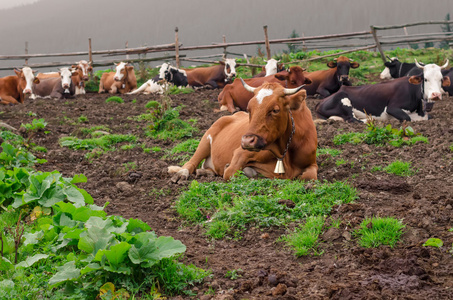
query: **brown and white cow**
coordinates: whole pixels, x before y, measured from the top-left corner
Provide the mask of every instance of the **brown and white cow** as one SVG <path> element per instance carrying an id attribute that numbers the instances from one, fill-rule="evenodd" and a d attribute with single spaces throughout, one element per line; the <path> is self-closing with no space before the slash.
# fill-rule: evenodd
<path id="1" fill-rule="evenodd" d="M 342 85 L 348 86 L 352 85 L 349 80 L 349 72 L 350 68 L 358 68 L 360 63 L 353 62 L 348 58 L 344 56 L 341 56 L 333 61 L 328 61 L 327 66 L 331 69 L 325 70 L 321 70 L 313 72 L 305 72 L 304 75 L 312 81 L 312 84 L 306 87 L 307 95 L 312 95 L 319 94 L 322 99 L 338 91 Z"/>
<path id="2" fill-rule="evenodd" d="M 122 94 L 130 92 L 137 88 L 137 81 L 134 70 L 133 66 L 125 62 L 121 62 L 115 65 L 116 72 L 107 72 L 102 74 L 100 81 L 99 90 L 99 94 L 107 91 L 112 94 L 118 93 Z"/>
<path id="3" fill-rule="evenodd" d="M 300 87 L 293 89 L 287 89 L 276 83 L 265 83 L 256 89 L 244 83 L 245 88 L 255 94 L 248 104 L 248 113 L 242 112 L 219 118 L 203 136 L 196 151 L 191 159 L 182 167 L 173 166 L 168 168 L 168 173 L 176 173 L 172 178 L 173 182 L 188 178 L 196 169 L 200 162 L 205 160 L 202 167 L 205 171 L 221 176 L 228 181 L 237 171 L 242 170 L 249 178 L 260 174 L 268 178 L 316 180 L 318 167 L 316 162 L 317 134 L 311 113 L 305 102 L 307 92 Z"/>
<path id="4" fill-rule="evenodd" d="M 263 68 L 262 66 L 262 72 L 259 73 L 253 76 L 252 78 L 263 77 L 269 76 L 285 70 L 283 64 L 279 63 L 281 61 L 278 61 L 274 59 L 268 59 L 270 60 L 265 60 L 266 64 Z"/>
<path id="5" fill-rule="evenodd" d="M 261 85 L 265 82 L 275 82 L 287 88 L 293 88 L 312 83 L 309 79 L 305 78 L 304 73 L 302 68 L 298 66 L 292 66 L 287 70 L 265 77 L 252 78 L 243 80 L 252 87 L 257 87 Z M 246 90 L 239 79 L 235 79 L 233 83 L 224 87 L 223 91 L 219 94 L 218 99 L 220 106 L 220 110 L 227 110 L 231 112 L 235 111 L 237 106 L 241 110 L 246 110 L 249 100 L 253 97 L 253 93 Z"/>
<path id="6" fill-rule="evenodd" d="M 86 94 L 85 87 L 85 82 L 89 80 L 88 74 L 93 70 L 92 65 L 91 67 L 91 62 L 87 62 L 86 60 L 82 60 L 78 62 L 77 61 L 77 65 L 72 65 L 72 68 L 78 71 L 78 76 L 72 76 L 74 77 L 72 79 L 74 83 L 76 88 L 75 93 L 77 95 L 82 94 Z"/>
<path id="7" fill-rule="evenodd" d="M 193 87 L 201 87 L 205 86 L 213 88 L 222 88 L 230 82 L 236 75 L 236 61 L 233 59 L 226 59 L 224 62 L 219 60 L 219 65 L 208 67 L 202 67 L 191 69 L 182 69 L 186 71 L 188 84 Z"/>
<path id="8" fill-rule="evenodd" d="M 59 99 L 68 98 L 74 96 L 76 88 L 74 83 L 72 79 L 74 76 L 78 76 L 78 71 L 68 68 L 61 68 L 57 73 L 59 77 L 53 77 L 41 78 L 39 85 L 33 85 L 34 94 L 39 97 L 47 98 L 47 97 Z"/>
<path id="9" fill-rule="evenodd" d="M 25 67 L 20 70 L 15 69 L 14 71 L 17 75 L 7 76 L 0 79 L 0 104 L 8 105 L 23 103 L 26 95 L 31 95 L 33 90 L 33 83 L 39 84 L 39 79 L 34 76 L 34 72 L 30 67 Z"/>

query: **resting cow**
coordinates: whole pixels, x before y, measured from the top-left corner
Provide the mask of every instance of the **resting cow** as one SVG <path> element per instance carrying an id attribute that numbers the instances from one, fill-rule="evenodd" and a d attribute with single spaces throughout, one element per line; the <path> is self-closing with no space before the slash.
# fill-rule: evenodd
<path id="1" fill-rule="evenodd" d="M 75 87 L 75 95 L 84 94 L 86 94 L 85 87 L 85 82 L 89 79 L 88 75 L 93 69 L 91 65 L 91 62 L 87 62 L 86 60 L 82 60 L 78 62 L 77 61 L 77 65 L 72 65 L 73 69 L 77 70 L 78 74 L 71 79 L 73 80 Z"/>
<path id="2" fill-rule="evenodd" d="M 241 110 L 246 110 L 249 100 L 253 97 L 253 93 L 246 90 L 239 79 L 235 79 L 233 83 L 224 87 L 223 91 L 219 94 L 218 99 L 220 106 L 220 110 L 227 110 L 233 113 L 237 107 Z M 275 82 L 287 88 L 294 88 L 306 84 L 311 84 L 310 80 L 304 77 L 304 73 L 302 68 L 298 66 L 294 66 L 286 70 L 270 76 L 264 77 L 245 79 L 244 81 L 249 85 L 253 87 L 257 87 L 261 85 L 265 82 Z"/>
<path id="3" fill-rule="evenodd" d="M 293 89 L 287 89 L 276 83 L 265 83 L 258 88 L 251 87 L 244 83 L 244 87 L 255 94 L 248 104 L 249 113 L 239 112 L 233 115 L 221 117 L 207 131 L 202 138 L 196 151 L 193 156 L 182 168 L 174 166 L 168 168 L 169 173 L 177 173 L 172 177 L 173 182 L 188 178 L 196 169 L 200 162 L 204 161 L 202 167 L 205 171 L 221 176 L 228 181 L 237 171 L 242 170 L 249 178 L 260 174 L 268 178 L 296 179 L 307 180 L 317 179 L 317 165 L 316 161 L 317 135 L 310 111 L 305 102 L 307 92 L 300 87 Z"/>
<path id="4" fill-rule="evenodd" d="M 380 75 L 380 79 L 385 80 L 399 78 L 407 76 L 418 75 L 421 73 L 419 67 L 418 69 L 415 63 L 403 63 L 399 61 L 397 57 L 392 58 L 388 57 L 389 61 L 384 63 L 385 68 Z"/>
<path id="5" fill-rule="evenodd" d="M 387 120 L 393 117 L 401 121 L 410 121 L 427 120 L 428 116 L 427 112 L 431 111 L 434 101 L 442 99 L 441 89 L 441 85 L 445 87 L 450 85 L 450 80 L 447 76 L 442 76 L 441 69 L 445 68 L 448 64 L 448 59 L 446 64 L 441 67 L 434 64 L 422 65 L 416 61 L 416 66 L 422 71 L 422 75 L 416 75 L 409 77 L 405 77 L 382 83 L 371 85 L 367 85 L 356 87 L 344 86 L 335 94 L 325 99 L 316 106 L 316 113 L 318 117 L 325 119 L 332 117 L 340 117 L 347 121 L 353 122 L 359 120 L 366 122 L 366 114 L 378 120 Z"/>
<path id="6" fill-rule="evenodd" d="M 219 60 L 219 65 L 208 67 L 202 67 L 191 69 L 185 69 L 187 76 L 188 84 L 193 87 L 201 87 L 206 86 L 214 88 L 222 88 L 233 79 L 236 75 L 236 61 L 233 59 L 226 59 L 225 62 Z"/>
<path id="7" fill-rule="evenodd" d="M 72 80 L 71 76 L 78 76 L 78 72 L 75 70 L 67 68 L 61 68 L 57 74 L 59 74 L 59 77 L 52 77 L 44 78 L 40 79 L 40 83 L 38 85 L 34 85 L 34 95 L 41 97 L 47 97 L 59 99 L 67 98 L 71 97 L 75 95 L 75 85 Z"/>
<path id="8" fill-rule="evenodd" d="M 186 74 L 184 70 L 180 70 L 166 63 L 163 63 L 159 71 L 159 75 L 157 75 L 152 79 L 149 80 L 137 89 L 127 94 L 139 94 L 137 93 L 150 94 L 155 93 L 159 94 L 163 94 L 165 88 L 167 88 L 168 84 L 172 84 L 179 87 L 185 87 L 188 83 Z"/>
<path id="9" fill-rule="evenodd" d="M 118 93 L 122 94 L 130 92 L 137 88 L 137 81 L 134 70 L 133 66 L 123 62 L 121 62 L 115 65 L 116 72 L 107 72 L 102 74 L 100 81 L 99 89 L 99 93 L 103 93 L 107 91 L 112 94 Z"/>
<path id="10" fill-rule="evenodd" d="M 349 72 L 350 68 L 358 68 L 360 63 L 352 62 L 348 57 L 341 56 L 333 61 L 328 61 L 327 66 L 331 69 L 325 70 L 321 70 L 313 72 L 304 72 L 305 77 L 310 79 L 312 83 L 306 87 L 307 95 L 312 95 L 319 94 L 323 98 L 327 97 L 333 94 L 339 90 L 341 86 L 345 85 L 350 86 L 351 84 L 349 80 Z"/>
<path id="11" fill-rule="evenodd" d="M 262 72 L 259 73 L 253 76 L 252 78 L 263 77 L 269 76 L 285 70 L 284 67 L 284 65 L 279 63 L 280 62 L 274 59 L 269 59 L 271 60 L 266 61 L 266 65 L 262 68 Z"/>
<path id="12" fill-rule="evenodd" d="M 25 67 L 20 70 L 15 69 L 14 71 L 17 75 L 7 76 L 0 79 L 0 104 L 9 105 L 23 103 L 26 95 L 31 95 L 33 90 L 33 83 L 37 84 L 40 82 L 39 79 L 34 76 L 32 69 L 28 67 Z"/>

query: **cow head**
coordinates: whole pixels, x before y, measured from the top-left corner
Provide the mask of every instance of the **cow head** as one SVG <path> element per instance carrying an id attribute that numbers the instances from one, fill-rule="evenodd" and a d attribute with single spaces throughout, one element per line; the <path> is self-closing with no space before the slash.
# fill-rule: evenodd
<path id="1" fill-rule="evenodd" d="M 306 98 L 306 91 L 302 89 L 303 85 L 293 89 L 283 88 L 280 84 L 267 82 L 257 88 L 250 87 L 243 80 L 242 83 L 247 90 L 254 93 L 253 97 L 249 102 L 247 108 L 249 115 L 249 125 L 248 132 L 241 138 L 241 145 L 244 150 L 255 151 L 268 150 L 278 157 L 282 157 L 288 145 L 290 137 L 293 133 L 294 127 L 292 118 L 290 111 L 299 110 L 303 102 Z"/>
<path id="2" fill-rule="evenodd" d="M 284 71 L 278 73 L 273 76 L 279 80 L 287 82 L 286 83 L 286 87 L 291 88 L 295 88 L 305 84 L 309 84 L 313 82 L 310 79 L 305 77 L 303 73 L 304 71 L 305 70 L 298 66 L 293 66 L 288 69 Z"/>
<path id="3" fill-rule="evenodd" d="M 265 69 L 266 73 L 265 76 L 267 76 L 275 74 L 279 71 L 278 68 L 280 60 L 278 61 L 274 59 L 269 59 L 271 60 L 266 61 Z"/>
<path id="4" fill-rule="evenodd" d="M 395 78 L 399 78 L 399 70 L 402 64 L 398 59 L 397 57 L 386 57 L 390 60 L 389 61 L 384 63 L 385 67 L 385 69 L 381 72 L 380 77 L 380 79 L 385 80 L 389 80 Z"/>
<path id="5" fill-rule="evenodd" d="M 350 68 L 357 68 L 361 65 L 357 62 L 354 62 L 348 58 L 344 56 L 339 57 L 333 61 L 329 61 L 326 65 L 330 68 L 336 68 L 336 75 L 339 82 L 342 83 L 347 82 L 349 79 L 349 72 Z"/>
<path id="6" fill-rule="evenodd" d="M 409 77 L 409 82 L 416 85 L 421 84 L 421 87 L 423 95 L 422 96 L 425 103 L 425 110 L 430 111 L 433 105 L 433 101 L 440 100 L 442 99 L 442 87 L 447 87 L 451 84 L 449 76 L 442 76 L 441 70 L 446 68 L 448 65 L 448 59 L 443 66 L 439 66 L 435 64 L 429 64 L 425 65 L 421 64 L 415 59 L 415 63 L 417 67 L 423 71 L 423 75 L 413 76 Z"/>
<path id="7" fill-rule="evenodd" d="M 66 90 L 69 89 L 72 83 L 72 81 L 71 76 L 79 74 L 78 73 L 78 71 L 73 69 L 65 68 L 61 68 L 60 70 L 59 68 L 59 73 L 61 80 L 61 84 L 62 88 Z"/>
<path id="8" fill-rule="evenodd" d="M 25 67 L 20 70 L 16 69 L 14 70 L 16 74 L 19 78 L 19 88 L 22 92 L 23 94 L 27 95 L 31 95 L 33 91 L 33 83 L 35 84 L 39 84 L 39 81 L 40 82 L 38 78 L 34 76 L 34 72 L 36 72 L 37 71 L 32 71 L 32 69 L 28 67 Z"/>
<path id="9" fill-rule="evenodd" d="M 159 80 L 161 80 L 165 79 L 166 75 L 169 71 L 170 67 L 170 64 L 166 63 L 163 63 L 160 68 L 159 71 Z"/>
<path id="10" fill-rule="evenodd" d="M 72 65 L 71 67 L 76 70 L 79 71 L 79 75 L 83 81 L 88 81 L 88 75 L 93 69 L 91 65 L 91 62 L 87 62 L 86 60 L 82 60 L 78 62 L 77 65 Z"/>
<path id="11" fill-rule="evenodd" d="M 226 78 L 225 82 L 226 81 L 230 81 L 236 76 L 236 72 L 235 67 L 236 67 L 236 63 L 235 59 L 225 59 L 225 61 L 219 61 L 220 64 L 224 66 L 224 71 Z"/>
<path id="12" fill-rule="evenodd" d="M 117 81 L 121 81 L 125 80 L 128 76 L 129 71 L 130 72 L 133 72 L 134 68 L 133 66 L 128 64 L 129 63 L 121 62 L 117 64 L 116 65 L 116 71 L 114 76 L 114 80 Z"/>

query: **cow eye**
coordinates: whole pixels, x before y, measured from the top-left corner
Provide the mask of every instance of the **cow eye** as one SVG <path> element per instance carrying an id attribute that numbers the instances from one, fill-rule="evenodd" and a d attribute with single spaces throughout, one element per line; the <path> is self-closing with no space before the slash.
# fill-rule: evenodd
<path id="1" fill-rule="evenodd" d="M 424 81 L 427 82 L 428 81 L 425 77 Z"/>
<path id="2" fill-rule="evenodd" d="M 277 114 L 281 111 L 278 109 L 273 109 L 272 112 L 273 114 Z"/>
<path id="3" fill-rule="evenodd" d="M 290 82 L 294 85 L 298 84 L 294 81 L 292 81 Z"/>

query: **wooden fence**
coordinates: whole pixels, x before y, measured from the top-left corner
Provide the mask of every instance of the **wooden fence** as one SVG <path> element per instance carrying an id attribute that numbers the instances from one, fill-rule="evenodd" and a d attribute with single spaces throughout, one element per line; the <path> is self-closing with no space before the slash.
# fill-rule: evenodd
<path id="1" fill-rule="evenodd" d="M 406 28 L 414 26 L 452 24 L 453 21 L 430 21 L 402 25 L 382 26 L 371 26 L 369 31 L 327 35 L 278 39 L 268 39 L 267 26 L 263 26 L 264 34 L 264 40 L 241 42 L 226 43 L 226 39 L 223 35 L 223 43 L 214 43 L 210 45 L 184 46 L 180 41 L 178 28 L 175 29 L 175 43 L 155 46 L 109 50 L 93 51 L 91 47 L 91 39 L 88 39 L 88 51 L 83 52 L 41 54 L 28 54 L 28 43 L 26 43 L 25 55 L 0 55 L 0 60 L 25 60 L 25 65 L 35 68 L 66 66 L 76 63 L 74 61 L 68 62 L 30 63 L 28 61 L 35 58 L 58 57 L 66 57 L 83 56 L 87 60 L 91 62 L 94 67 L 108 66 L 121 59 L 99 59 L 99 57 L 126 56 L 124 61 L 135 62 L 164 61 L 174 60 L 179 68 L 181 60 L 202 63 L 214 63 L 213 59 L 209 60 L 205 58 L 221 57 L 225 58 L 228 54 L 248 58 L 246 54 L 228 52 L 228 48 L 251 45 L 264 45 L 267 59 L 271 58 L 271 45 L 294 45 L 301 46 L 304 51 L 311 49 L 344 48 L 353 48 L 339 53 L 290 62 L 300 63 L 331 56 L 362 50 L 376 49 L 380 51 L 382 59 L 385 63 L 386 59 L 383 50 L 383 46 L 389 47 L 404 44 L 422 42 L 453 41 L 453 32 L 440 32 L 408 35 Z M 186 52 L 198 50 L 211 50 L 220 48 L 224 53 L 187 58 Z M 381 33 L 391 29 L 404 29 L 405 35 L 386 36 Z M 144 57 L 150 53 L 164 53 L 174 53 L 175 54 L 148 58 Z M 9 70 L 23 65 L 18 63 L 12 66 L 0 68 L 0 70 Z M 245 63 L 240 65 L 260 67 L 260 65 Z M 130 55 L 138 55 L 137 59 L 130 59 Z"/>

